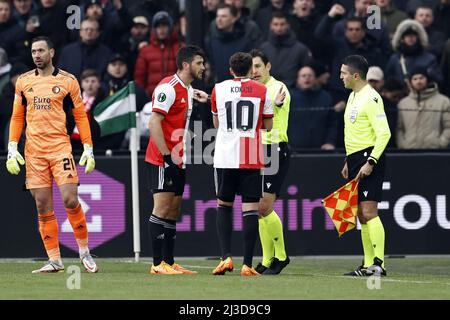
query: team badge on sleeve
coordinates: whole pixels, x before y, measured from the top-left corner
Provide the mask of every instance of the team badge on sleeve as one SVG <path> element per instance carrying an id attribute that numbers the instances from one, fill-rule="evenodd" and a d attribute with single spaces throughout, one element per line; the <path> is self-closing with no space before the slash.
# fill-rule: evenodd
<path id="1" fill-rule="evenodd" d="M 160 102 L 164 102 L 166 99 L 166 95 L 162 92 L 158 94 L 157 101 Z"/>

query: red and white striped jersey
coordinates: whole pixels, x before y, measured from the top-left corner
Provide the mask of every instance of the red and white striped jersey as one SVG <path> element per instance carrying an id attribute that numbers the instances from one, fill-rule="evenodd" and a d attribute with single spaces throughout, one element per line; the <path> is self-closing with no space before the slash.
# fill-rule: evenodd
<path id="1" fill-rule="evenodd" d="M 167 77 L 162 80 L 155 89 L 152 96 L 152 112 L 157 112 L 165 116 L 161 123 L 162 129 L 167 147 L 171 152 L 174 160 L 181 161 L 183 167 L 185 167 L 186 159 L 186 140 L 190 116 L 192 111 L 193 100 L 193 90 L 191 86 L 186 86 L 175 73 L 173 76 Z M 164 163 L 163 157 L 156 145 L 151 135 L 146 153 L 145 161 L 162 167 Z M 179 159 L 174 158 L 178 155 Z M 172 151 L 175 147 L 174 153 Z"/>
<path id="2" fill-rule="evenodd" d="M 231 80 L 226 80 L 215 85 L 212 93 L 211 102 L 212 113 L 218 117 L 219 125 L 215 144 L 214 165 L 215 168 L 235 168 L 258 169 L 264 167 L 264 162 L 261 138 L 262 118 L 273 118 L 273 108 L 271 100 L 266 88 L 264 85 L 249 79 L 236 78 Z"/>

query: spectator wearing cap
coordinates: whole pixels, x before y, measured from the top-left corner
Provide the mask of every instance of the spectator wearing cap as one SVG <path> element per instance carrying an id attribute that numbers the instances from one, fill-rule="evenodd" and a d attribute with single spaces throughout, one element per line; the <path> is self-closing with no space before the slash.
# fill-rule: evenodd
<path id="1" fill-rule="evenodd" d="M 379 93 L 381 93 L 381 90 L 384 84 L 384 74 L 381 68 L 377 66 L 370 66 L 366 75 L 366 79 L 373 88 Z"/>
<path id="2" fill-rule="evenodd" d="M 58 66 L 62 69 L 74 75 L 75 77 L 80 78 L 82 71 L 86 69 L 95 69 L 99 74 L 103 74 L 112 55 L 112 51 L 99 41 L 100 35 L 99 24 L 97 20 L 88 19 L 82 21 L 80 31 L 80 40 L 79 40 L 64 47 L 60 55 L 58 62 Z"/>
<path id="3" fill-rule="evenodd" d="M 414 20 L 408 19 L 399 24 L 392 40 L 392 45 L 395 52 L 391 56 L 385 68 L 385 77 L 394 77 L 399 80 L 403 80 L 408 84 L 409 72 L 412 70 L 421 67 L 427 69 L 429 75 L 433 75 L 435 81 L 442 83 L 443 77 L 437 61 L 436 56 L 427 51 L 428 43 L 428 37 L 426 31 L 420 23 Z"/>
<path id="4" fill-rule="evenodd" d="M 323 89 L 318 85 L 316 75 L 313 69 L 309 66 L 304 66 L 299 70 L 295 88 L 290 90 L 291 96 L 291 103 L 288 130 L 289 143 L 292 148 L 297 149 L 307 149 L 309 148 L 327 150 L 334 150 L 336 145 L 337 131 L 336 113 L 333 108 L 331 96 Z"/>
<path id="5" fill-rule="evenodd" d="M 397 143 L 399 148 L 404 149 L 431 149 L 448 148 L 450 141 L 450 102 L 449 98 L 439 93 L 436 83 L 430 81 L 427 69 L 422 67 L 418 67 L 410 71 L 409 78 L 411 91 L 408 96 L 402 99 L 399 103 L 398 108 Z"/>
<path id="6" fill-rule="evenodd" d="M 125 57 L 128 66 L 128 70 L 132 71 L 135 70 L 135 65 L 140 49 L 147 45 L 150 37 L 149 34 L 150 29 L 148 19 L 144 16 L 137 16 L 133 18 L 133 25 L 128 33 L 127 33 L 121 37 L 119 46 L 115 48 L 114 47 L 115 51 L 121 54 Z"/>
<path id="7" fill-rule="evenodd" d="M 0 73 L 2 72 L 1 69 L 5 70 L 9 68 L 9 72 L 7 72 L 8 77 L 8 81 L 3 87 L 0 91 L 0 150 L 5 150 L 8 143 L 8 137 L 9 133 L 8 126 L 12 113 L 15 94 L 15 84 L 18 77 L 24 72 L 28 71 L 28 67 L 22 63 L 17 63 L 12 65 L 5 69 L 3 64 L 2 59 L 2 54 L 0 48 L 0 65 L 4 67 L 0 67 Z"/>
<path id="8" fill-rule="evenodd" d="M 112 95 L 122 88 L 126 86 L 130 79 L 129 78 L 128 70 L 126 60 L 121 54 L 114 54 L 109 61 L 104 75 L 102 81 L 102 85 L 103 89 L 107 96 L 111 96 Z"/>
<path id="9" fill-rule="evenodd" d="M 446 39 L 446 35 L 441 31 L 436 28 L 434 24 L 434 17 L 433 10 L 431 7 L 424 5 L 420 5 L 416 10 L 414 19 L 420 23 L 424 28 L 428 36 L 429 44 L 428 51 L 436 56 L 437 60 L 440 60 L 444 47 Z"/>
<path id="10" fill-rule="evenodd" d="M 152 22 L 152 29 L 150 39 L 150 43 L 142 48 L 139 52 L 134 71 L 134 77 L 136 84 L 144 88 L 150 97 L 158 83 L 164 78 L 177 72 L 176 59 L 176 55 L 179 49 L 182 45 L 178 40 L 178 35 L 176 31 L 173 27 L 173 21 L 169 14 L 163 10 L 154 15 Z"/>

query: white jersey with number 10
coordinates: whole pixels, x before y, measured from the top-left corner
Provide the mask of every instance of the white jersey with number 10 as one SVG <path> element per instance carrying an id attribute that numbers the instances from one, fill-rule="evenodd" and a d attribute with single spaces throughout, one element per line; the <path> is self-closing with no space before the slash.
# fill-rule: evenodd
<path id="1" fill-rule="evenodd" d="M 273 106 L 269 95 L 265 86 L 255 81 L 245 78 L 236 78 L 232 80 L 226 80 L 220 83 L 216 84 L 212 93 L 211 102 L 212 113 L 218 117 L 219 123 L 217 136 L 215 144 L 214 165 L 215 168 L 226 168 L 259 169 L 264 167 L 264 162 L 261 139 L 262 118 L 273 118 Z"/>

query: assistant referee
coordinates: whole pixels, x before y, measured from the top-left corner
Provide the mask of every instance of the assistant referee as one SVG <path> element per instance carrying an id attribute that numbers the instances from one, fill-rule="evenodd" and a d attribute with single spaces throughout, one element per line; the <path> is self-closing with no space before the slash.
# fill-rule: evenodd
<path id="1" fill-rule="evenodd" d="M 382 97 L 368 84 L 366 78 L 368 63 L 364 57 L 359 55 L 351 55 L 345 58 L 341 67 L 340 76 L 346 88 L 352 90 L 348 99 L 344 116 L 344 138 L 346 153 L 346 159 L 341 173 L 344 178 L 350 180 L 355 178 L 359 179 L 358 195 L 358 218 L 361 224 L 361 234 L 364 253 L 364 263 L 355 270 L 344 275 L 355 276 L 387 275 L 384 266 L 384 252 L 385 234 L 383 225 L 378 215 L 378 204 L 381 200 L 383 179 L 385 171 L 385 160 L 384 151 L 389 141 L 391 135 L 384 109 Z"/>

